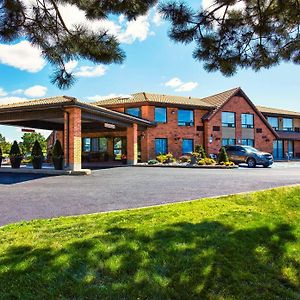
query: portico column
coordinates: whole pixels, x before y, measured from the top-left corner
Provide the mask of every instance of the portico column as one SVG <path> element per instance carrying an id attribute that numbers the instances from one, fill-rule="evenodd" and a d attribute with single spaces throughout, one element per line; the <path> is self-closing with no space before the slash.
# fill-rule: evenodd
<path id="1" fill-rule="evenodd" d="M 81 170 L 82 143 L 81 140 L 81 108 L 71 107 L 73 108 L 66 108 L 64 114 L 64 147 L 66 163 L 68 169 L 76 171 L 77 170 Z"/>
<path id="2" fill-rule="evenodd" d="M 137 163 L 138 157 L 138 128 L 137 124 L 133 124 L 133 125 L 127 128 L 127 164 L 130 165 L 134 165 Z"/>

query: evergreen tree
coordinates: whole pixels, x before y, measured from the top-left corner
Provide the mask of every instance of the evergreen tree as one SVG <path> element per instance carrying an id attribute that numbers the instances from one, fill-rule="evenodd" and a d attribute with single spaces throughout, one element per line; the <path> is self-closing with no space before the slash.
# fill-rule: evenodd
<path id="1" fill-rule="evenodd" d="M 218 158 L 218 163 L 224 162 L 222 163 L 228 163 L 229 161 L 229 160 L 226 149 L 224 148 L 226 147 L 222 147 L 219 153 Z"/>
<path id="2" fill-rule="evenodd" d="M 255 71 L 273 66 L 283 61 L 290 61 L 296 64 L 300 64 L 300 0 L 211 0 L 212 5 L 206 9 L 201 8 L 198 10 L 192 9 L 186 2 L 171 1 L 160 6 L 160 10 L 164 16 L 171 24 L 169 35 L 172 40 L 186 44 L 192 43 L 196 45 L 192 56 L 197 60 L 204 62 L 205 69 L 209 71 L 219 70 L 225 75 L 231 76 L 236 72 L 238 67 L 255 69 Z"/>
<path id="3" fill-rule="evenodd" d="M 25 38 L 42 50 L 43 55 L 55 68 L 52 78 L 52 82 L 58 85 L 59 88 L 67 88 L 71 86 L 74 81 L 74 77 L 66 68 L 65 64 L 69 61 L 75 59 L 87 59 L 95 63 L 109 64 L 112 63 L 120 63 L 125 59 L 125 54 L 120 48 L 116 37 L 108 33 L 106 29 L 101 30 L 95 33 L 84 24 L 79 24 L 73 28 L 69 28 L 62 16 L 60 9 L 60 5 L 75 5 L 84 12 L 88 19 L 100 21 L 106 19 L 110 16 L 123 14 L 129 20 L 135 19 L 137 16 L 146 14 L 149 8 L 156 4 L 157 0 L 84 0 L 80 1 L 68 0 L 41 0 L 37 1 L 17 0 L 0 0 L 0 42 L 11 42 L 21 38 Z"/>

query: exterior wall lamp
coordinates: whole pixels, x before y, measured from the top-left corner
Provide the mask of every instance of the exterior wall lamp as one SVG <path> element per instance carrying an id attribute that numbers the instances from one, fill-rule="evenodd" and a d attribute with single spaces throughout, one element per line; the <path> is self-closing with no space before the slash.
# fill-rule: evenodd
<path id="1" fill-rule="evenodd" d="M 213 140 L 213 135 L 211 134 L 209 138 L 209 143 L 212 144 Z"/>

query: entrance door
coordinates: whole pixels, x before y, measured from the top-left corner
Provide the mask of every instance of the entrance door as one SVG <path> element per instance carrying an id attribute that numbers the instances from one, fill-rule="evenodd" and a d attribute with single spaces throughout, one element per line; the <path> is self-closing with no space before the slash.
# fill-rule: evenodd
<path id="1" fill-rule="evenodd" d="M 283 149 L 283 141 L 281 140 L 275 140 L 273 143 L 273 155 L 274 159 L 282 159 L 284 158 Z"/>

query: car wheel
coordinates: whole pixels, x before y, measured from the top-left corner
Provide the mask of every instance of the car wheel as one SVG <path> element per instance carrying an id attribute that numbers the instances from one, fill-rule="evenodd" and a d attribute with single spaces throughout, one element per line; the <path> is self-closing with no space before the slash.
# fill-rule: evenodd
<path id="1" fill-rule="evenodd" d="M 248 166 L 249 168 L 253 168 L 256 167 L 256 160 L 253 158 L 249 158 L 247 161 Z"/>

